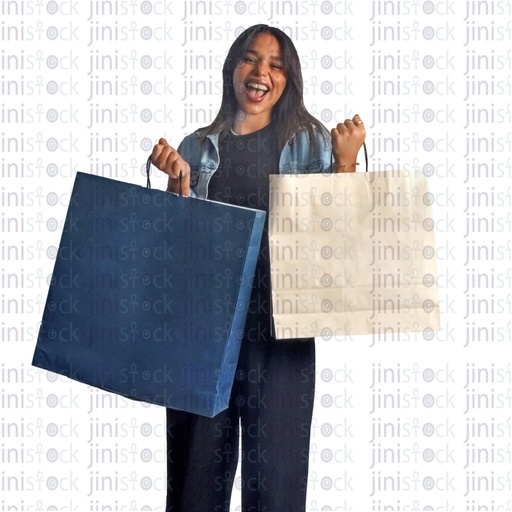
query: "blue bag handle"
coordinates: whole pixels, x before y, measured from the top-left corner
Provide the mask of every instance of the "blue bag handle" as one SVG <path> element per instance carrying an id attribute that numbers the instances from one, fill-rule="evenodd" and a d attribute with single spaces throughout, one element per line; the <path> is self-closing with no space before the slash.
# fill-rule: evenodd
<path id="1" fill-rule="evenodd" d="M 150 175 L 151 160 L 151 156 L 149 156 L 146 163 L 146 169 L 147 181 L 146 186 L 149 190 L 151 188 Z M 180 170 L 179 176 L 174 179 L 179 179 L 179 190 L 178 192 L 179 196 L 182 196 L 182 171 Z"/>

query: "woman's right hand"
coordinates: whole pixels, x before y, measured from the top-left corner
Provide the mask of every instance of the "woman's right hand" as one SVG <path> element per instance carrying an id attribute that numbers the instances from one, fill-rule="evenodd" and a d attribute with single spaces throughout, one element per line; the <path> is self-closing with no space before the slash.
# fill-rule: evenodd
<path id="1" fill-rule="evenodd" d="M 167 190 L 170 192 L 179 193 L 180 189 L 179 177 L 181 172 L 182 177 L 181 182 L 181 193 L 185 196 L 189 196 L 190 186 L 190 167 L 188 163 L 182 159 L 178 152 L 168 144 L 164 138 L 160 138 L 158 143 L 154 147 L 151 156 L 151 163 L 161 171 L 167 174 L 169 177 Z"/>

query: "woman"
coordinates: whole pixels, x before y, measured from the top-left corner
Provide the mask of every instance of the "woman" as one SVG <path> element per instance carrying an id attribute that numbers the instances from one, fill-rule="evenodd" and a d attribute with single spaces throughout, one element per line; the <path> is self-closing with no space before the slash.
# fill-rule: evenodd
<path id="1" fill-rule="evenodd" d="M 211 419 L 179 411 L 167 409 L 168 477 L 167 510 L 175 512 L 228 512 L 239 452 L 239 432 L 241 432 L 242 486 L 242 511 L 296 512 L 305 511 L 310 430 L 314 395 L 314 340 L 274 340 L 271 333 L 270 276 L 267 234 L 264 235 L 256 272 L 235 380 L 228 409 Z M 258 25 L 245 30 L 232 45 L 223 67 L 223 96 L 219 113 L 211 125 L 186 137 L 176 151 L 162 138 L 154 148 L 151 157 L 152 163 L 169 176 L 168 189 L 237 205 L 268 210 L 268 175 L 274 173 L 355 172 L 357 155 L 365 137 L 364 127 L 358 115 L 339 124 L 329 133 L 306 109 L 303 103 L 303 85 L 299 59 L 293 43 L 285 33 L 273 27 Z"/>

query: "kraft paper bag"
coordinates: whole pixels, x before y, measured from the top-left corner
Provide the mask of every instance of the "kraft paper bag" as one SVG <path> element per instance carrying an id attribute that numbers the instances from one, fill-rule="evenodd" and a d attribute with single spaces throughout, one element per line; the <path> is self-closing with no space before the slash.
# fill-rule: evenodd
<path id="1" fill-rule="evenodd" d="M 357 334 L 396 334 L 415 331 L 438 330 L 440 322 L 433 218 L 431 208 L 435 197 L 428 191 L 426 178 L 406 171 L 385 171 L 368 173 L 289 175 L 271 175 L 270 180 L 270 202 L 269 227 L 273 315 L 276 338 L 330 337 Z"/>
<path id="2" fill-rule="evenodd" d="M 211 417 L 227 407 L 236 368 L 265 217 L 264 212 L 170 194 L 78 172 L 72 193 L 32 364 L 90 385 L 131 398 Z"/>

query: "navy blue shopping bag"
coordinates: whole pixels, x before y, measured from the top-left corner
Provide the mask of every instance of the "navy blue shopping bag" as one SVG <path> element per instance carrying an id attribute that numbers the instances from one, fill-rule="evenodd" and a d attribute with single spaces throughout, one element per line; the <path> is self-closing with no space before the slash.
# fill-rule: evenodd
<path id="1" fill-rule="evenodd" d="M 79 172 L 74 184 L 32 364 L 81 382 L 131 398 L 211 417 L 227 407 L 236 367 L 265 217 L 264 212 L 167 193 Z"/>

